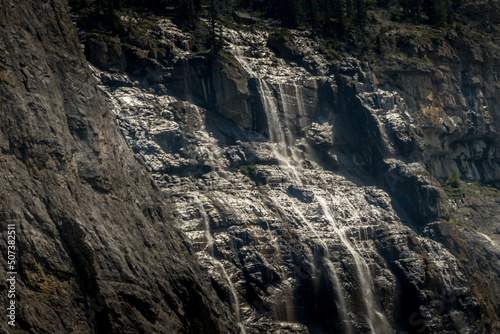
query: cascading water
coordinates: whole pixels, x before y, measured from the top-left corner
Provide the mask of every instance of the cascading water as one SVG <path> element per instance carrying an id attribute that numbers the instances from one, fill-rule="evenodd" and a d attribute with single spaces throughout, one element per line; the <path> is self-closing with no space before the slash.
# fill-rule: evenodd
<path id="1" fill-rule="evenodd" d="M 291 120 L 291 115 L 300 115 L 300 111 L 299 100 L 301 100 L 298 95 L 302 92 L 295 90 L 293 95 L 287 94 L 287 85 L 281 82 L 278 82 L 279 93 L 283 112 L 283 116 L 284 120 L 283 122 L 287 135 L 285 138 L 286 150 L 290 152 L 289 157 L 293 161 L 293 165 L 300 166 L 300 159 L 297 154 L 297 150 L 294 148 L 296 139 L 293 130 L 294 126 Z M 301 185 L 302 181 L 302 177 L 297 180 Z M 298 113 L 296 111 L 297 109 Z"/>
<path id="2" fill-rule="evenodd" d="M 365 306 L 366 320 L 370 328 L 372 333 L 378 334 L 391 333 L 392 329 L 384 314 L 380 311 L 379 303 L 376 302 L 374 294 L 373 278 L 370 270 L 364 258 L 356 250 L 348 239 L 343 229 L 338 226 L 328 205 L 325 199 L 317 195 L 317 200 L 321 207 L 325 217 L 331 225 L 338 236 L 342 244 L 352 256 L 355 264 L 358 277 L 359 288 L 363 293 L 363 301 Z"/>
<path id="3" fill-rule="evenodd" d="M 347 300 L 341 285 L 339 277 L 337 270 L 334 265 L 329 259 L 330 255 L 328 247 L 326 243 L 313 226 L 301 211 L 296 208 L 292 209 L 297 215 L 306 225 L 316 238 L 316 242 L 321 246 L 324 252 L 323 259 L 326 268 L 329 270 L 328 275 L 332 282 L 332 286 L 336 294 L 336 302 L 337 308 L 340 313 L 340 318 L 343 324 L 343 333 L 348 334 L 353 333 L 352 321 L 349 316 L 350 310 L 348 306 Z"/>
<path id="4" fill-rule="evenodd" d="M 445 326 L 470 332 L 485 332 L 473 326 L 475 317 L 465 316 L 480 303 L 467 288 L 463 273 L 450 254 L 430 241 L 425 245 L 426 235 L 420 238 L 402 224 L 391 204 L 391 197 L 380 188 L 356 181 L 356 176 L 343 176 L 331 172 L 328 163 L 345 170 L 353 163 L 350 159 L 356 152 L 342 146 L 351 138 L 345 117 L 349 117 L 348 105 L 342 96 L 345 79 L 358 82 L 357 74 L 343 74 L 345 78 L 311 74 L 299 64 L 288 64 L 268 48 L 268 32 L 227 31 L 233 53 L 253 80 L 244 85 L 244 76 L 223 81 L 223 88 L 237 94 L 236 101 L 250 103 L 259 97 L 262 110 L 251 110 L 258 126 L 260 119 L 268 119 L 269 141 L 263 142 L 261 136 L 241 124 L 223 121 L 217 113 L 198 108 L 187 91 L 184 102 L 170 95 L 157 96 L 144 87 L 106 87 L 127 138 L 138 155 L 144 159 L 175 209 L 181 227 L 199 250 L 197 254 L 220 287 L 219 294 L 224 295 L 228 308 L 239 319 L 239 332 L 266 333 L 394 333 L 386 317 L 402 330 L 416 331 L 426 327 L 411 328 L 410 312 L 424 316 L 431 326 L 442 321 L 443 327 L 433 327 L 428 331 L 439 332 Z M 446 311 L 438 314 L 433 300 L 397 309 L 408 297 L 423 300 L 436 290 L 439 282 L 444 282 L 446 293 L 463 292 L 457 301 L 446 305 Z M 184 90 L 200 89 L 197 96 L 207 98 L 207 78 L 196 84 L 195 66 L 184 73 Z M 257 164 L 259 178 L 253 178 L 233 168 L 244 164 Z M 415 289 L 399 289 L 402 281 L 419 282 Z M 349 96 L 345 100 L 360 98 L 368 101 L 369 95 Z M 181 74 L 174 74 L 182 91 Z M 238 93 L 231 87 L 231 82 L 238 83 Z M 437 278 L 434 269 L 437 265 L 442 274 Z M 399 266 L 398 270 L 391 270 L 393 262 Z M 438 225 L 429 225 L 428 234 Z M 466 318 L 472 329 L 462 323 Z M 245 72 L 238 65 L 235 72 Z M 255 184 L 264 179 L 266 184 Z"/>
<path id="5" fill-rule="evenodd" d="M 293 133 L 290 122 L 285 116 L 295 113 L 301 117 L 305 114 L 304 103 L 300 87 L 294 82 L 293 86 L 295 95 L 291 104 L 290 95 L 286 93 L 286 88 L 283 82 L 277 82 L 279 102 L 274 96 L 273 91 L 264 78 L 256 76 L 255 72 L 250 70 L 249 73 L 257 78 L 259 92 L 268 123 L 269 135 L 272 147 L 272 151 L 280 165 L 293 181 L 300 185 L 304 185 L 298 169 L 300 165 L 300 160 L 295 153 Z M 377 334 L 393 333 L 391 326 L 375 300 L 373 278 L 366 261 L 349 241 L 343 229 L 338 226 L 326 201 L 316 191 L 314 193 L 326 219 L 330 224 L 341 243 L 351 256 L 355 264 L 356 274 L 359 286 L 358 287 L 362 292 L 364 308 L 364 318 L 372 333 Z M 350 309 L 342 288 L 336 268 L 329 258 L 328 248 L 304 215 L 296 211 L 299 217 L 317 237 L 325 251 L 324 263 L 329 272 L 329 276 L 337 296 L 336 302 L 340 313 L 339 317 L 343 323 L 343 332 L 348 333 L 353 333 L 352 321 L 349 315 Z M 251 69 L 250 65 L 239 55 L 237 58 L 245 69 Z M 280 111 L 278 102 L 282 103 L 283 121 L 280 121 Z M 296 111 L 289 110 L 291 106 L 296 107 Z"/>
<path id="6" fill-rule="evenodd" d="M 306 125 L 302 123 L 305 115 L 305 109 L 302 94 L 302 88 L 296 83 L 294 83 L 295 94 L 297 99 L 297 106 L 299 118 L 299 126 L 302 128 Z"/>
<path id="7" fill-rule="evenodd" d="M 233 307 L 240 331 L 240 334 L 246 334 L 246 331 L 241 321 L 241 316 L 238 298 L 236 292 L 236 290 L 232 281 L 228 274 L 223 265 L 220 261 L 216 260 L 217 263 L 221 271 L 229 286 L 231 295 L 231 300 Z"/>
<path id="8" fill-rule="evenodd" d="M 210 229 L 209 220 L 202 203 L 198 196 L 196 194 L 195 196 L 196 204 L 202 219 L 202 221 L 204 225 L 205 231 L 205 236 L 207 240 L 207 244 L 206 249 L 211 257 L 214 258 L 213 247 L 213 243 L 214 243 L 212 235 Z"/>
<path id="9" fill-rule="evenodd" d="M 343 329 L 343 333 L 348 334 L 353 333 L 353 328 L 352 321 L 349 315 L 350 310 L 347 304 L 340 280 L 338 276 L 337 270 L 334 265 L 329 259 L 328 256 L 329 254 L 327 253 L 324 259 L 325 266 L 328 268 L 331 273 L 329 276 L 332 280 L 332 284 L 334 289 L 337 293 L 338 297 L 336 301 L 337 307 L 340 313 L 340 317 L 339 317 L 342 322 Z"/>
<path id="10" fill-rule="evenodd" d="M 229 288 L 231 303 L 240 330 L 240 334 L 246 334 L 246 331 L 241 320 L 241 315 L 238 297 L 236 291 L 235 287 L 222 262 L 214 256 L 213 247 L 213 243 L 214 243 L 210 228 L 208 217 L 201 201 L 196 194 L 194 196 L 196 203 L 198 209 L 201 217 L 202 222 L 205 228 L 205 234 L 207 241 L 207 250 L 212 259 L 216 264 L 224 278 Z"/>
<path id="11" fill-rule="evenodd" d="M 292 149 L 292 157 L 294 156 L 293 149 L 294 149 L 291 145 L 291 136 L 286 137 L 281 123 L 279 119 L 278 106 L 276 99 L 272 96 L 272 92 L 265 80 L 258 78 L 259 86 L 259 92 L 262 99 L 262 103 L 267 117 L 269 133 L 273 153 L 279 162 L 282 168 L 284 168 L 287 172 L 299 185 L 303 183 L 295 165 L 297 165 L 297 160 L 288 158 L 288 154 L 287 149 Z"/>

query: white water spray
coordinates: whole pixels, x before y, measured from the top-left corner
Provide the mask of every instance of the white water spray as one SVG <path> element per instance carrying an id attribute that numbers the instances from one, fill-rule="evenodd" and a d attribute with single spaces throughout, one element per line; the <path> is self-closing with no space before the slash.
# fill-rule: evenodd
<path id="1" fill-rule="evenodd" d="M 391 333 L 392 329 L 388 321 L 385 316 L 381 311 L 379 306 L 374 297 L 374 292 L 373 278 L 370 270 L 364 258 L 356 251 L 346 235 L 344 230 L 338 226 L 334 217 L 325 199 L 319 196 L 315 196 L 322 209 L 326 219 L 331 225 L 336 233 L 339 237 L 343 245 L 351 255 L 354 261 L 358 275 L 359 287 L 364 295 L 363 301 L 364 303 L 366 315 L 366 320 L 373 334 L 382 334 Z"/>

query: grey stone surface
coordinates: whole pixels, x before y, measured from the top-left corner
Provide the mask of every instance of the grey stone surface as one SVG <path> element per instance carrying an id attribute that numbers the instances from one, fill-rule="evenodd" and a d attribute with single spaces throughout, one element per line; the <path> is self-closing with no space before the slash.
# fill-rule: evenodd
<path id="1" fill-rule="evenodd" d="M 244 120 L 209 104 L 200 96 L 182 94 L 177 82 L 183 82 L 188 92 L 196 92 L 207 75 L 193 76 L 185 73 L 210 73 L 209 64 L 187 53 L 179 53 L 177 61 L 188 68 L 173 71 L 164 91 L 151 91 L 149 86 L 111 87 L 103 81 L 101 87 L 108 96 L 127 139 L 136 153 L 141 156 L 176 211 L 176 220 L 189 237 L 199 258 L 247 332 L 314 333 L 346 332 L 359 333 L 421 332 L 434 333 L 488 333 L 499 329 L 496 292 L 499 285 L 496 260 L 489 269 L 484 263 L 499 256 L 498 243 L 479 232 L 447 223 L 451 206 L 435 176 L 444 181 L 453 171 L 459 154 L 465 154 L 465 167 L 472 158 L 496 171 L 499 166 L 482 139 L 468 145 L 471 132 L 492 133 L 490 142 L 495 143 L 496 124 L 489 118 L 480 118 L 471 131 L 460 126 L 464 121 L 451 115 L 435 123 L 435 117 L 418 108 L 416 103 L 425 103 L 426 94 L 410 95 L 405 91 L 424 89 L 419 77 L 402 88 L 381 80 L 388 67 L 371 68 L 352 57 L 330 65 L 304 32 L 295 32 L 285 47 L 294 49 L 292 62 L 277 46 L 278 40 L 268 43 L 266 31 L 247 32 L 224 29 L 231 65 L 237 60 L 238 77 L 230 76 L 211 88 L 244 87 L 236 98 L 251 109 L 241 109 Z M 432 138 L 445 137 L 452 132 L 454 145 L 437 147 Z M 499 179 L 492 174 L 471 174 L 471 179 L 495 183 Z M 468 97 L 470 104 L 482 103 L 480 94 Z M 400 76 L 413 76 L 412 71 L 396 67 Z M 105 74 L 95 68 L 95 76 L 103 78 Z M 429 171 L 439 163 L 445 167 Z M 487 210 L 498 212 L 492 203 Z M 489 224 L 499 226 L 496 217 Z"/>
<path id="2" fill-rule="evenodd" d="M 494 333 L 499 331 L 500 253 L 498 239 L 483 234 L 498 231 L 498 200 L 479 197 L 484 189 L 457 200 L 446 199 L 439 184 L 455 172 L 467 180 L 498 184 L 497 79 L 491 77 L 499 51 L 466 44 L 433 46 L 408 45 L 410 52 L 426 52 L 429 62 L 409 64 L 389 60 L 372 65 L 350 57 L 331 64 L 307 31 L 291 31 L 291 38 L 269 40 L 269 31 L 222 29 L 229 55 L 223 59 L 212 60 L 192 54 L 189 46 L 194 37 L 162 18 L 154 37 L 173 47 L 171 56 L 162 60 L 146 41 L 132 41 L 133 47 L 122 51 L 86 41 L 88 58 L 103 68 L 126 64 L 127 72 L 115 75 L 94 67 L 89 71 L 62 1 L 43 2 L 23 0 L 16 3 L 0 0 L 3 12 L 0 27 L 0 128 L 1 170 L 0 217 L 3 233 L 8 222 L 17 223 L 19 255 L 19 333 L 83 333 L 229 333 Z M 458 213 L 471 228 L 445 221 Z M 0 274 L 6 276 L 3 261 Z M 121 134 L 110 110 L 115 114 Z"/>
<path id="3" fill-rule="evenodd" d="M 79 45 L 75 29 L 67 13 L 68 7 L 64 1 L 2 1 L 0 5 L 0 151 L 0 219 L 2 236 L 7 236 L 7 224 L 16 224 L 17 296 L 16 329 L 7 329 L 6 317 L 0 323 L 3 332 L 30 333 L 112 333 L 235 332 L 234 317 L 212 287 L 209 276 L 205 273 L 172 218 L 173 214 L 151 178 L 137 161 L 119 129 L 115 118 L 97 87 Z M 6 273 L 7 238 L 1 237 L 0 302 L 3 309 L 8 303 Z"/>

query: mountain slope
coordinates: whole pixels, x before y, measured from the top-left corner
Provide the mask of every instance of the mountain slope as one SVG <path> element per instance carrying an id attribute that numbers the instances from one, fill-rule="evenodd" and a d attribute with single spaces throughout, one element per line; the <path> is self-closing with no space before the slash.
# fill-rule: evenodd
<path id="1" fill-rule="evenodd" d="M 446 66 L 451 59 L 429 55 L 425 63 L 399 53 L 380 63 L 371 58 L 361 60 L 347 53 L 335 61 L 323 50 L 323 45 L 308 31 L 273 29 L 268 22 L 251 27 L 219 26 L 225 47 L 218 55 L 193 52 L 196 37 L 165 17 L 157 17 L 157 27 L 147 35 L 172 48 L 168 57 L 156 56 L 153 48 L 134 46 L 134 54 L 143 54 L 144 58 L 132 58 L 130 45 L 119 45 L 127 60 L 122 73 L 93 68 L 134 151 L 145 161 L 159 186 L 168 195 L 177 219 L 247 333 L 275 332 L 294 333 L 461 333 L 486 333 L 498 331 L 499 248 L 497 234 L 487 236 L 499 225 L 497 197 L 482 197 L 489 189 L 480 185 L 468 185 L 460 180 L 496 183 L 496 94 L 484 101 L 483 91 L 494 91 L 494 83 L 485 87 L 469 85 L 466 58 L 459 73 Z M 89 60 L 112 59 L 117 63 L 116 41 L 87 34 L 87 46 L 101 44 L 100 48 L 88 49 Z M 466 211 L 473 203 L 482 203 L 481 209 L 491 213 L 491 220 L 482 222 L 484 216 Z M 437 70 L 442 71 L 443 83 L 459 81 L 460 85 L 430 85 Z M 442 102 L 445 96 L 464 103 L 452 108 Z M 468 53 L 468 48 L 455 49 L 444 44 L 442 52 Z M 146 19 L 135 12 L 123 19 L 127 21 Z M 493 173 L 472 173 L 487 165 Z M 463 159 L 458 162 L 452 150 L 458 149 Z M 450 119 L 456 120 L 456 128 L 449 128 Z M 482 146 L 487 153 L 475 155 Z M 489 59 L 495 61 L 496 48 Z M 93 61 L 104 69 L 109 66 Z"/>
<path id="2" fill-rule="evenodd" d="M 17 225 L 17 325 L 26 333 L 175 333 L 494 333 L 500 331 L 500 269 L 498 191 L 483 184 L 498 184 L 498 79 L 494 75 L 500 55 L 498 48 L 487 43 L 497 37 L 479 32 L 471 21 L 496 8 L 496 1 L 483 6 L 465 5 L 456 10 L 472 17 L 465 40 L 463 29 L 382 20 L 359 28 L 352 25 L 335 51 L 328 48 L 328 42 L 306 30 L 285 30 L 266 18 L 241 15 L 252 26 L 216 18 L 217 45 L 208 53 L 203 44 L 210 32 L 208 7 L 202 7 L 198 30 L 185 31 L 193 23 L 129 8 L 111 15 L 120 24 L 97 22 L 105 31 L 86 31 L 88 17 L 76 15 L 86 56 L 95 66 L 88 68 L 63 2 L 55 0 L 49 2 L 0 0 L 0 89 L 1 209 L 2 233 L 7 234 L 7 224 Z M 366 54 L 365 34 L 380 35 L 379 54 Z M 382 10 L 367 13 L 374 16 L 391 14 Z M 3 257 L 1 273 L 5 278 L 7 266 Z M 7 304 L 7 293 L 1 293 L 3 306 Z M 476 47 L 478 40 L 492 47 Z M 3 279 L 2 291 L 9 289 Z M 0 248 L 6 254 L 6 242 Z"/>
<path id="3" fill-rule="evenodd" d="M 171 217 L 162 195 L 134 157 L 96 85 L 87 66 L 64 1 L 13 1 L 1 0 L 0 5 L 0 147 L 2 153 L 0 159 L 0 216 L 2 235 L 7 235 L 7 224 L 15 224 L 17 237 L 16 326 L 19 333 L 61 333 L 70 332 L 101 333 L 230 332 L 233 319 L 211 286 L 209 278 L 201 269 Z M 6 265 L 7 241 L 1 243 L 1 305 L 7 305 Z M 0 326 L 4 332 L 8 332 L 6 320 Z"/>

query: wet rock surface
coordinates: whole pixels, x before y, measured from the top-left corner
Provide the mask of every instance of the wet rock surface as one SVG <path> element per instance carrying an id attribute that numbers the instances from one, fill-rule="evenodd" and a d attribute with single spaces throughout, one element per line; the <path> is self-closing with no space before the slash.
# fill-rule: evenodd
<path id="1" fill-rule="evenodd" d="M 126 51 L 112 41 L 85 41 L 87 55 L 98 67 L 125 67 L 128 72 L 110 73 L 86 64 L 63 2 L 42 3 L 26 0 L 14 4 L 0 0 L 4 12 L 0 26 L 0 88 L 2 97 L 0 130 L 1 170 L 0 216 L 4 233 L 6 223 L 17 223 L 19 257 L 19 333 L 156 333 L 499 333 L 500 252 L 497 238 L 483 234 L 499 230 L 497 198 L 480 199 L 471 189 L 467 196 L 448 200 L 436 179 L 444 181 L 455 172 L 468 181 L 499 183 L 497 81 L 493 76 L 498 49 L 451 43 L 425 46 L 408 45 L 409 52 L 425 52 L 430 62 L 403 66 L 398 60 L 369 65 L 351 57 L 331 64 L 307 31 L 291 31 L 289 38 L 277 38 L 265 30 L 221 30 L 227 46 L 226 58 L 204 58 L 189 51 L 193 37 L 177 28 L 169 19 L 161 19 L 154 37 L 173 46 L 169 57 L 159 55 L 147 40 L 135 40 Z"/>
<path id="2" fill-rule="evenodd" d="M 163 192 L 178 224 L 189 237 L 199 258 L 210 273 L 213 285 L 238 320 L 240 332 L 319 333 L 486 333 L 499 331 L 497 288 L 499 284 L 496 260 L 487 268 L 488 258 L 496 259 L 500 253 L 497 244 L 481 233 L 448 222 L 450 204 L 436 179 L 447 179 L 457 165 L 457 151 L 464 153 L 464 166 L 481 157 L 474 165 L 488 165 L 492 172 L 488 178 L 467 168 L 458 171 L 464 177 L 495 183 L 498 162 L 471 132 L 496 144 L 494 116 L 480 116 L 473 131 L 463 128 L 459 116 L 444 116 L 438 120 L 417 105 L 438 103 L 423 94 L 409 95 L 411 89 L 424 89 L 420 81 L 409 82 L 403 89 L 383 74 L 388 69 L 383 67 L 372 70 L 352 57 L 330 65 L 304 32 L 294 32 L 291 40 L 271 39 L 266 31 L 236 31 L 224 28 L 223 33 L 231 57 L 228 65 L 238 70 L 224 79 L 234 83 L 211 85 L 214 91 L 193 89 L 210 77 L 210 67 L 191 66 L 189 54 L 182 54 L 177 61 L 188 67 L 170 77 L 173 82 L 183 82 L 187 89 L 215 97 L 220 86 L 237 87 L 238 94 L 233 94 L 244 118 L 207 104 L 205 97 L 183 95 L 178 86 L 165 84 L 165 90 L 143 85 L 110 87 L 102 80 L 101 88 L 107 95 L 129 143 L 148 168 Z M 467 96 L 469 107 L 481 103 L 481 93 Z M 411 76 L 413 72 L 396 67 L 397 77 Z M 109 75 L 95 68 L 93 74 L 102 79 Z M 499 219 L 493 218 L 483 225 L 499 226 Z M 477 153 L 463 148 L 469 142 Z M 188 73 L 204 73 L 194 78 Z"/>
<path id="3" fill-rule="evenodd" d="M 491 75 L 497 70 L 498 48 L 494 43 L 480 46 L 474 44 L 469 40 L 462 40 L 455 34 L 434 44 L 419 44 L 409 41 L 408 48 L 415 51 L 404 50 L 413 57 L 422 57 L 423 61 L 416 61 L 404 64 L 399 61 L 381 61 L 373 65 L 373 72 L 376 84 L 386 90 L 396 92 L 399 99 L 399 107 L 404 113 L 413 143 L 413 147 L 420 151 L 418 159 L 432 169 L 436 178 L 443 182 L 455 172 L 470 182 L 476 181 L 497 186 L 500 174 L 498 152 L 499 139 L 498 128 L 498 83 Z M 398 71 L 403 65 L 406 70 Z M 493 7 L 498 6 L 497 2 L 493 2 Z"/>

